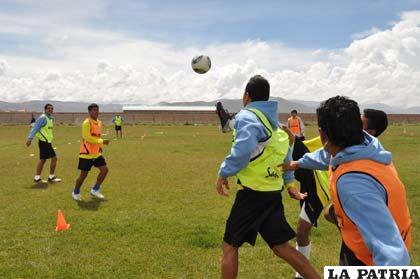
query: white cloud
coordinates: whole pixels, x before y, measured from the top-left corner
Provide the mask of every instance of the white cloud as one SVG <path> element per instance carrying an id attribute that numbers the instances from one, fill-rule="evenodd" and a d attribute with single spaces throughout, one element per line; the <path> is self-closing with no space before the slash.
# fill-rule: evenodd
<path id="1" fill-rule="evenodd" d="M 0 99 L 7 101 L 20 101 L 34 99 L 47 99 L 128 103 L 156 103 L 162 101 L 214 100 L 220 98 L 240 98 L 247 79 L 254 74 L 259 73 L 267 77 L 271 83 L 272 95 L 288 98 L 319 101 L 338 94 L 346 95 L 364 103 L 375 103 L 379 102 L 391 105 L 420 105 L 420 12 L 408 12 L 401 15 L 401 19 L 386 30 L 375 30 L 354 41 L 346 48 L 338 50 L 293 49 L 276 42 L 250 41 L 235 43 L 222 43 L 199 47 L 179 47 L 172 44 L 136 39 L 120 33 L 93 30 L 77 27 L 48 30 L 43 42 L 49 54 L 49 58 L 30 58 L 11 56 L 0 56 Z M 199 52 L 211 56 L 213 67 L 206 75 L 195 74 L 190 67 L 190 59 Z"/>
<path id="2" fill-rule="evenodd" d="M 380 29 L 376 27 L 372 27 L 371 29 L 357 33 L 352 35 L 352 39 L 354 40 L 358 40 L 365 39 L 365 38 L 381 31 Z"/>
<path id="3" fill-rule="evenodd" d="M 6 72 L 10 67 L 6 60 L 2 59 L 0 59 L 0 76 L 5 74 Z"/>

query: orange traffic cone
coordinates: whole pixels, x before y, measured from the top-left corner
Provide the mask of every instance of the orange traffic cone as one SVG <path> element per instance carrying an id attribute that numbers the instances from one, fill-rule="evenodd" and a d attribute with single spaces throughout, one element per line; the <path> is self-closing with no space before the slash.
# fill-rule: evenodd
<path id="1" fill-rule="evenodd" d="M 67 230 L 70 226 L 70 224 L 67 224 L 65 220 L 64 216 L 61 210 L 58 210 L 57 217 L 57 224 L 55 230 L 58 231 L 63 231 Z"/>

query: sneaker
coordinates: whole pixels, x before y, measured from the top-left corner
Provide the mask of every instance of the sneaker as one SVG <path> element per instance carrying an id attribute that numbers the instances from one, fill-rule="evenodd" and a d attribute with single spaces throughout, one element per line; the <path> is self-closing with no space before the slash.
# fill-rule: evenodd
<path id="1" fill-rule="evenodd" d="M 224 109 L 222 104 L 219 100 L 216 104 L 216 112 L 219 118 L 222 129 L 222 132 L 226 133 L 227 132 L 231 131 L 229 124 L 230 120 L 231 120 L 229 115 L 225 109 Z"/>
<path id="2" fill-rule="evenodd" d="M 76 193 L 72 192 L 72 198 L 76 201 L 82 201 L 82 199 L 80 193 L 78 194 L 74 194 Z"/>
<path id="3" fill-rule="evenodd" d="M 48 182 L 51 183 L 55 183 L 60 182 L 63 180 L 55 176 L 51 178 L 48 178 Z"/>
<path id="4" fill-rule="evenodd" d="M 91 189 L 90 194 L 93 198 L 101 199 L 101 200 L 105 199 L 104 195 L 101 194 L 99 190 L 95 191 L 96 190 L 92 190 Z"/>

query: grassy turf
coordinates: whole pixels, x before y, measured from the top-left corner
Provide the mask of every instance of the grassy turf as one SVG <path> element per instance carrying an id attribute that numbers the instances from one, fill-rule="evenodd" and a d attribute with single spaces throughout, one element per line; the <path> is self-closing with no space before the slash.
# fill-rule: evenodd
<path id="1" fill-rule="evenodd" d="M 38 155 L 37 142 L 28 148 L 24 145 L 28 130 L 27 126 L 0 126 L 0 278 L 219 278 L 220 244 L 226 219 L 234 197 L 234 190 L 228 198 L 219 197 L 213 187 L 219 165 L 229 150 L 231 135 L 221 134 L 215 126 L 128 126 L 124 128 L 125 138 L 121 140 L 113 140 L 104 153 L 111 171 L 103 186 L 103 193 L 108 199 L 104 202 L 95 202 L 88 197 L 88 192 L 95 179 L 97 171 L 92 171 L 82 190 L 83 202 L 78 204 L 72 200 L 70 195 L 78 173 L 77 169 L 80 127 L 70 126 L 55 127 L 55 144 L 59 160 L 57 173 L 64 181 L 43 189 L 31 189 L 31 184 Z M 420 191 L 417 183 L 420 178 L 420 157 L 418 153 L 420 146 L 420 126 L 392 126 L 382 138 L 383 145 L 393 153 L 395 163 L 406 186 L 414 226 L 413 233 L 412 264 L 420 265 L 419 241 L 420 219 Z M 239 278 L 291 278 L 293 273 L 291 268 L 272 254 L 260 237 L 255 248 L 245 245 L 240 251 L 240 267 Z M 321 273 L 324 265 L 337 264 L 339 245 L 339 236 L 335 227 L 321 220 L 318 228 L 312 232 L 313 250 L 311 261 Z M 298 203 L 284 195 L 286 214 L 290 223 L 295 227 L 299 209 Z M 54 231 L 57 209 L 61 209 L 71 226 L 68 231 L 60 233 Z M 315 128 L 309 127 L 308 136 L 315 136 Z M 48 164 L 43 173 L 44 180 L 48 172 Z M 114 139 L 111 129 L 108 137 Z"/>

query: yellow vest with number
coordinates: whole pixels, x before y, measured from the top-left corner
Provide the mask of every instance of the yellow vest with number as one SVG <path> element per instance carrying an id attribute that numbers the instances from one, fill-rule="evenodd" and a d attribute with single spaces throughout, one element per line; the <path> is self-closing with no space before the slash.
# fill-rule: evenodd
<path id="1" fill-rule="evenodd" d="M 258 143 L 257 147 L 251 156 L 250 161 L 247 166 L 238 172 L 236 176 L 238 179 L 238 184 L 256 191 L 275 191 L 282 190 L 284 186 L 283 172 L 277 165 L 282 164 L 288 152 L 289 146 L 289 139 L 288 134 L 279 128 L 275 130 L 271 127 L 271 124 L 265 115 L 260 111 L 256 109 L 246 109 L 256 115 L 259 120 L 265 128 L 269 136 L 266 140 Z M 234 138 L 236 141 L 236 132 L 234 129 Z"/>
<path id="2" fill-rule="evenodd" d="M 45 117 L 47 122 L 36 134 L 36 137 L 40 140 L 46 142 L 51 143 L 53 138 L 53 121 L 46 115 L 44 114 L 40 116 L 43 117 Z"/>

